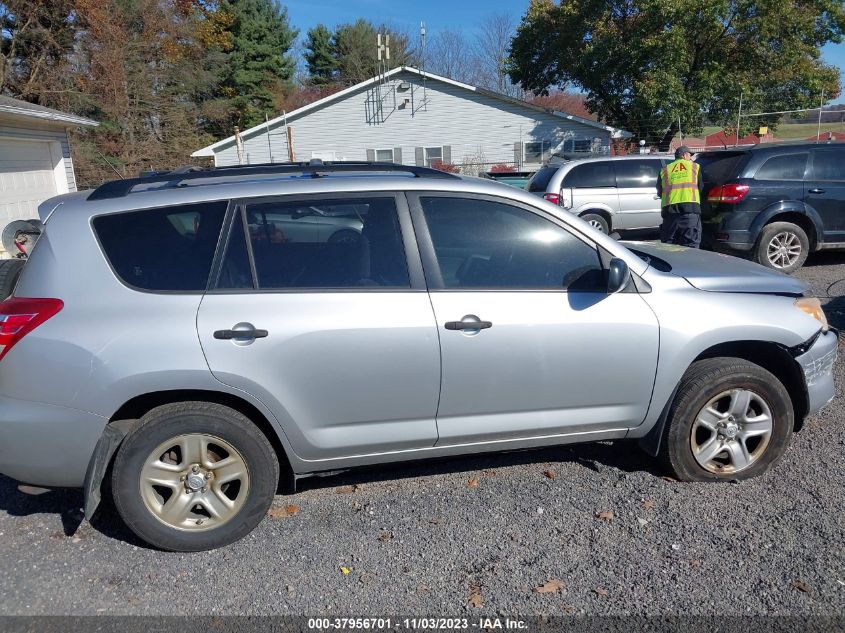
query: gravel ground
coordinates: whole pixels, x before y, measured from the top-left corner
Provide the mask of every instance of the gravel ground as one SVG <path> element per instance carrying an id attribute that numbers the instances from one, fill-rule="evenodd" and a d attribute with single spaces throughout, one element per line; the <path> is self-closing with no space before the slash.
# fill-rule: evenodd
<path id="1" fill-rule="evenodd" d="M 108 514 L 89 524 L 80 518 L 81 493 L 55 490 L 33 498 L 19 493 L 12 481 L 0 476 L 0 614 L 418 614 L 468 616 L 483 614 L 738 614 L 845 615 L 845 536 L 842 503 L 845 498 L 845 400 L 841 395 L 843 363 L 836 367 L 840 397 L 820 415 L 808 421 L 777 469 L 762 478 L 737 484 L 684 484 L 668 480 L 633 443 L 605 443 L 365 470 L 309 481 L 297 496 L 277 497 L 274 508 L 296 505 L 289 515 L 266 519 L 249 537 L 223 550 L 196 554 L 165 553 L 148 549 Z M 818 255 L 798 274 L 822 297 L 831 283 L 845 278 L 845 255 Z M 833 323 L 845 328 L 845 299 L 831 299 L 827 307 Z M 550 580 L 561 580 L 555 591 L 540 593 L 534 590 Z M 830 291 L 845 295 L 845 282 Z"/>

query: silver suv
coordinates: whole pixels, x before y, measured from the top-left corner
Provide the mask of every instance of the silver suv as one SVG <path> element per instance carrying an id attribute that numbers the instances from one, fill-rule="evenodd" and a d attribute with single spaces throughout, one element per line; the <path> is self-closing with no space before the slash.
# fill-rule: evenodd
<path id="1" fill-rule="evenodd" d="M 740 259 L 671 246 L 616 242 L 551 204 L 507 185 L 415 167 L 349 163 L 272 165 L 164 174 L 106 184 L 93 191 L 63 195 L 41 205 L 44 230 L 9 299 L 0 303 L 0 473 L 37 486 L 85 487 L 85 512 L 89 519 L 107 489 L 117 511 L 136 535 L 159 548 L 188 551 L 219 547 L 246 535 L 265 515 L 279 487 L 288 491 L 303 476 L 367 464 L 601 440 L 636 440 L 682 481 L 731 480 L 763 474 L 785 453 L 793 430 L 832 398 L 837 341 L 816 299 L 806 298 L 800 281 Z M 318 216 L 332 229 L 293 230 Z"/>
<path id="2" fill-rule="evenodd" d="M 528 191 L 560 206 L 574 215 L 579 216 L 595 228 L 606 234 L 618 230 L 657 228 L 661 223 L 661 207 L 660 198 L 657 194 L 657 182 L 661 168 L 673 159 L 667 156 L 653 155 L 588 158 L 550 164 L 540 169 L 525 186 Z"/>

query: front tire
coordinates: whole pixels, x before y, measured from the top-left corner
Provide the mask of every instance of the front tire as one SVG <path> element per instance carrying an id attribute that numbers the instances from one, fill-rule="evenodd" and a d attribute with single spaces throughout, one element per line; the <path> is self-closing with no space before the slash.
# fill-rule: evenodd
<path id="1" fill-rule="evenodd" d="M 787 222 L 775 222 L 764 227 L 756 246 L 755 253 L 755 258 L 757 262 L 763 265 L 785 273 L 792 273 L 799 269 L 805 262 L 809 253 L 809 240 L 805 231 L 797 225 Z"/>
<path id="2" fill-rule="evenodd" d="M 684 375 L 671 408 L 660 449 L 661 462 L 681 481 L 736 480 L 751 478 L 768 471 L 783 455 L 788 447 L 794 425 L 794 414 L 788 392 L 775 376 L 760 366 L 739 358 L 712 358 L 695 362 Z"/>
<path id="3" fill-rule="evenodd" d="M 174 551 L 201 551 L 225 546 L 245 536 L 262 520 L 272 502 L 279 480 L 279 466 L 276 454 L 266 437 L 247 417 L 228 407 L 207 402 L 184 402 L 160 406 L 144 415 L 122 444 L 115 458 L 112 479 L 112 492 L 116 508 L 126 524 L 137 536 L 157 548 Z"/>

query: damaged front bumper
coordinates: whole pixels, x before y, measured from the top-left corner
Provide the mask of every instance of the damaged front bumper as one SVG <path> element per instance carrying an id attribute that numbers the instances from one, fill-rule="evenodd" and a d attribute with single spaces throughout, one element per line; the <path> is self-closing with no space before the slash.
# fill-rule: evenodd
<path id="1" fill-rule="evenodd" d="M 802 371 L 807 391 L 808 402 L 807 416 L 812 415 L 818 412 L 833 399 L 835 392 L 833 373 L 833 368 L 836 362 L 838 353 L 838 331 L 832 328 L 827 332 L 820 332 L 812 339 L 796 350 L 795 359 Z"/>

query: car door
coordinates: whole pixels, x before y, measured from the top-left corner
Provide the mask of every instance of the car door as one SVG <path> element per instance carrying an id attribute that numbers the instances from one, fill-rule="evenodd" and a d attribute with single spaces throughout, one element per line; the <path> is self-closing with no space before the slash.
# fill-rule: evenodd
<path id="1" fill-rule="evenodd" d="M 571 211 L 578 215 L 589 212 L 603 211 L 613 216 L 611 224 L 615 228 L 617 224 L 616 214 L 618 210 L 619 200 L 612 161 L 595 161 L 587 160 L 572 167 L 563 178 L 561 189 L 562 198 L 571 200 Z"/>
<path id="2" fill-rule="evenodd" d="M 655 315 L 636 291 L 608 295 L 600 254 L 594 243 L 534 207 L 497 197 L 422 193 L 410 196 L 412 214 L 421 248 L 441 342 L 442 384 L 437 418 L 440 445 L 618 430 L 639 425 L 646 415 L 655 376 L 658 348 L 658 325 Z"/>
<path id="3" fill-rule="evenodd" d="M 661 207 L 660 198 L 657 194 L 657 182 L 662 165 L 662 161 L 658 158 L 619 159 L 614 163 L 616 174 L 617 190 L 619 202 L 620 226 L 631 229 L 651 228 L 658 227 L 661 223 Z"/>
<path id="4" fill-rule="evenodd" d="M 825 242 L 845 242 L 845 150 L 841 147 L 823 146 L 812 151 L 808 178 L 804 181 L 804 202 L 817 211 L 823 222 Z"/>
<path id="5" fill-rule="evenodd" d="M 273 411 L 299 457 L 311 460 L 429 447 L 437 441 L 435 417 L 440 385 L 440 355 L 437 331 L 412 233 L 406 200 L 391 194 L 344 194 L 338 196 L 278 197 L 241 201 L 231 212 L 231 226 L 224 254 L 216 272 L 216 286 L 203 297 L 197 319 L 198 334 L 210 368 L 217 380 L 254 395 Z M 364 224 L 358 240 L 334 241 L 311 234 L 297 241 L 281 234 L 267 218 L 287 214 L 304 203 L 320 208 L 354 205 Z"/>

